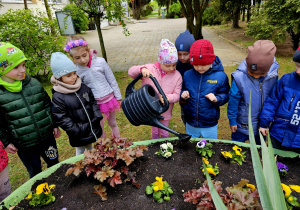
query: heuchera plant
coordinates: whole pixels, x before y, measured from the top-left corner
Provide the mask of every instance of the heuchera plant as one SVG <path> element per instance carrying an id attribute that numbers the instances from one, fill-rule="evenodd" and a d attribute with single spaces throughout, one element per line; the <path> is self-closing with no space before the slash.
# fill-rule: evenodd
<path id="1" fill-rule="evenodd" d="M 294 191 L 298 193 L 300 193 L 300 186 L 296 185 L 290 185 L 288 186 L 282 183 L 281 184 L 282 188 L 284 192 L 286 204 L 288 209 L 290 210 L 294 208 L 292 207 L 300 207 L 300 205 L 297 201 L 297 198 L 292 195 L 291 196 L 292 191 Z"/>
<path id="2" fill-rule="evenodd" d="M 99 139 L 95 144 L 93 149 L 84 152 L 84 159 L 76 162 L 74 166 L 68 169 L 65 175 L 68 175 L 72 173 L 76 176 L 78 176 L 82 170 L 85 170 L 87 176 L 93 175 L 95 179 L 99 180 L 102 183 L 107 183 L 114 188 L 116 184 L 120 184 L 124 181 L 130 181 L 139 189 L 139 185 L 136 181 L 136 172 L 132 171 L 129 171 L 129 165 L 138 157 L 143 156 L 143 150 L 148 150 L 148 147 L 144 145 L 138 145 L 134 147 L 128 147 L 132 145 L 132 142 L 126 141 L 126 138 L 114 138 L 112 139 Z M 93 192 L 100 196 L 102 200 L 107 200 L 106 186 L 100 185 L 94 186 L 95 192 Z"/>
<path id="3" fill-rule="evenodd" d="M 221 186 L 222 182 L 218 181 L 212 181 L 215 189 L 228 209 L 251 209 L 255 207 L 259 207 L 258 196 L 259 198 L 258 192 L 254 185 L 248 184 L 248 180 L 242 179 L 238 184 L 231 187 L 225 188 L 226 194 L 222 193 L 222 188 Z M 197 206 L 197 209 L 214 209 L 216 208 L 212 199 L 207 181 L 203 182 L 203 186 L 198 189 L 189 190 L 189 191 L 183 194 L 184 200 L 186 202 L 191 202 Z"/>
<path id="4" fill-rule="evenodd" d="M 286 165 L 280 162 L 275 163 L 277 164 L 278 171 L 280 176 L 285 176 L 287 174 L 288 168 Z"/>
<path id="5" fill-rule="evenodd" d="M 160 177 L 156 177 L 157 182 L 152 183 L 152 186 L 147 186 L 146 189 L 146 194 L 149 195 L 153 194 L 153 197 L 158 203 L 162 203 L 163 201 L 164 200 L 169 201 L 170 199 L 170 195 L 173 194 L 173 191 L 171 187 L 167 182 L 162 180 L 164 178 Z"/>
<path id="6" fill-rule="evenodd" d="M 52 194 L 51 190 L 53 190 L 55 186 L 56 185 L 50 185 L 49 187 L 48 183 L 45 183 L 38 185 L 36 189 L 36 192 L 31 192 L 26 198 L 27 200 L 31 199 L 31 201 L 29 201 L 29 204 L 34 207 L 41 207 L 45 205 L 47 205 L 54 202 L 55 201 L 55 197 Z"/>
<path id="7" fill-rule="evenodd" d="M 236 162 L 240 164 L 241 166 L 243 161 L 244 162 L 245 162 L 244 158 L 246 157 L 245 154 L 247 152 L 242 152 L 241 153 L 242 149 L 235 145 L 236 146 L 232 147 L 233 151 L 229 151 L 229 152 L 227 151 L 221 152 L 223 156 L 227 159 L 228 159 L 232 162 Z"/>
<path id="8" fill-rule="evenodd" d="M 154 154 L 167 158 L 171 157 L 174 152 L 173 149 L 173 145 L 171 143 L 167 142 L 168 143 L 164 143 L 160 145 L 160 150 Z"/>
<path id="9" fill-rule="evenodd" d="M 196 151 L 203 157 L 209 158 L 215 153 L 212 149 L 212 147 L 213 145 L 205 140 L 202 140 L 198 142 L 196 146 Z"/>
<path id="10" fill-rule="evenodd" d="M 215 175 L 219 174 L 219 167 L 217 166 L 217 162 L 214 168 L 213 166 L 212 166 L 206 158 L 202 157 L 202 161 L 203 160 L 205 165 L 206 165 L 207 172 L 212 175 L 217 176 Z M 201 168 L 205 176 L 205 174 L 204 167 L 202 166 Z"/>

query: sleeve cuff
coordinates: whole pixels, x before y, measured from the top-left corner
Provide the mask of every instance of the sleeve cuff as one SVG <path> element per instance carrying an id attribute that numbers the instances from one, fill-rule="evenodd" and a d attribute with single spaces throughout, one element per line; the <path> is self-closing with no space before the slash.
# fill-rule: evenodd
<path id="1" fill-rule="evenodd" d="M 229 119 L 230 126 L 238 125 L 237 124 L 236 119 Z"/>

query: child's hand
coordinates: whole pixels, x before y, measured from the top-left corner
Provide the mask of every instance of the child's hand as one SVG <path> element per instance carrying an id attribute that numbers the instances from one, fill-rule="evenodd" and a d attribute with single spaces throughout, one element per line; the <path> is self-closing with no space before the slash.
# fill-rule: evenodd
<path id="1" fill-rule="evenodd" d="M 269 129 L 268 128 L 264 128 L 260 127 L 259 130 L 265 137 L 268 133 Z"/>
<path id="2" fill-rule="evenodd" d="M 154 76 L 150 70 L 146 68 L 143 68 L 141 71 L 141 72 L 143 76 L 144 77 L 149 78 L 151 74 L 154 78 Z"/>
<path id="3" fill-rule="evenodd" d="M 213 93 L 210 93 L 205 96 L 205 97 L 210 100 L 210 101 L 215 103 L 216 101 L 217 103 L 217 99 Z"/>
<path id="4" fill-rule="evenodd" d="M 237 129 L 237 125 L 233 125 L 235 126 L 230 126 L 231 132 L 234 133 L 235 133 Z"/>
<path id="5" fill-rule="evenodd" d="M 9 144 L 5 149 L 7 153 L 15 154 L 18 150 L 16 147 L 15 148 L 13 144 Z"/>
<path id="6" fill-rule="evenodd" d="M 59 138 L 61 134 L 61 133 L 59 128 L 55 128 L 54 127 L 53 132 L 55 138 Z"/>
<path id="7" fill-rule="evenodd" d="M 163 105 L 165 104 L 164 101 L 164 100 L 161 94 L 159 94 L 160 100 Z M 169 101 L 168 95 L 167 97 L 166 95 L 167 101 Z"/>
<path id="8" fill-rule="evenodd" d="M 190 98 L 189 92 L 188 91 L 184 91 L 183 93 L 182 91 L 181 98 L 186 99 Z"/>
<path id="9" fill-rule="evenodd" d="M 122 107 L 121 106 L 122 100 L 117 100 L 117 101 L 119 105 L 121 109 Z"/>

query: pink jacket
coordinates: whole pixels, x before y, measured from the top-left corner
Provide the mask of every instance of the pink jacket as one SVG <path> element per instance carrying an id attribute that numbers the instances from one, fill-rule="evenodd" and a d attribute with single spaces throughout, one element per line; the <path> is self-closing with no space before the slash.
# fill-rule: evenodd
<path id="1" fill-rule="evenodd" d="M 164 120 L 170 120 L 170 119 L 172 115 L 172 111 L 174 104 L 174 103 L 179 102 L 181 89 L 182 85 L 182 78 L 179 72 L 176 70 L 170 74 L 166 74 L 162 78 L 160 69 L 157 68 L 158 64 L 157 62 L 155 66 L 155 64 L 147 64 L 139 66 L 134 66 L 129 69 L 128 73 L 131 78 L 136 78 L 141 72 L 141 68 L 144 67 L 150 70 L 153 74 L 154 75 L 165 94 L 169 99 L 169 109 L 164 113 L 162 115 L 164 118 Z M 142 86 L 146 85 L 144 84 L 149 84 L 154 87 L 157 92 L 158 92 L 154 84 L 150 78 L 142 78 Z"/>
<path id="2" fill-rule="evenodd" d="M 8 158 L 5 148 L 0 140 L 0 173 L 8 164 Z"/>

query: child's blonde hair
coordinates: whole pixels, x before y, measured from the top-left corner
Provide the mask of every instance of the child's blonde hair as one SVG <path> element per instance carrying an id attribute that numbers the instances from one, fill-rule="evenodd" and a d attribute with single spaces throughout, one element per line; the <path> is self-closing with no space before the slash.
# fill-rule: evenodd
<path id="1" fill-rule="evenodd" d="M 85 48 L 89 53 L 90 48 L 83 36 L 79 36 L 75 35 L 77 36 L 69 36 L 66 43 L 64 50 L 68 52 L 71 57 L 75 50 L 77 50 L 81 48 Z"/>

